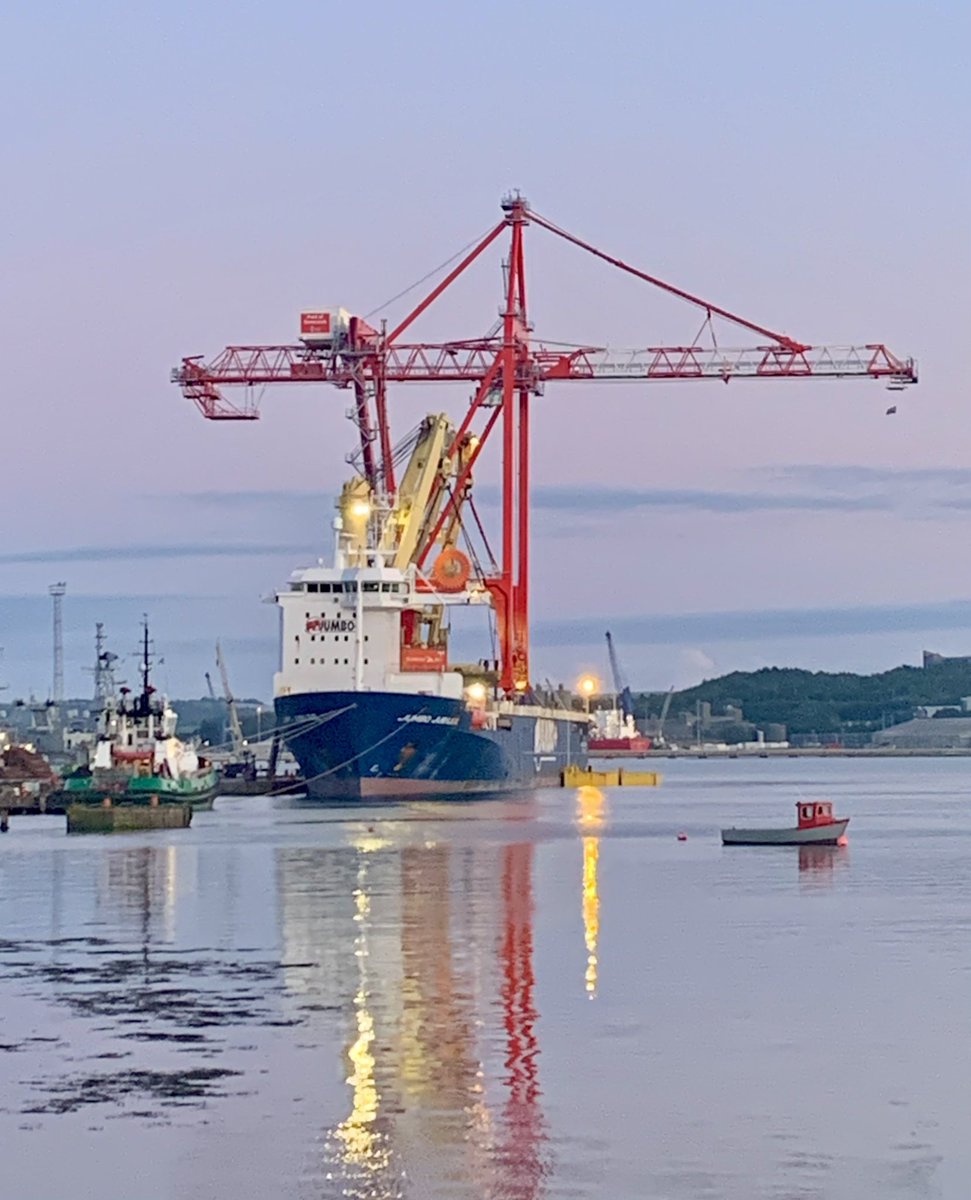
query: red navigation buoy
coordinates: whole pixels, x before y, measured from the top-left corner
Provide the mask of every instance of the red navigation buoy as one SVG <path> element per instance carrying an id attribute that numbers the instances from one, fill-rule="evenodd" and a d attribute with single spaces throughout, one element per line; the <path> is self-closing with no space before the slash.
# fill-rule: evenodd
<path id="1" fill-rule="evenodd" d="M 684 832 L 679 832 L 677 835 L 677 841 L 682 842 L 687 841 L 687 834 Z"/>

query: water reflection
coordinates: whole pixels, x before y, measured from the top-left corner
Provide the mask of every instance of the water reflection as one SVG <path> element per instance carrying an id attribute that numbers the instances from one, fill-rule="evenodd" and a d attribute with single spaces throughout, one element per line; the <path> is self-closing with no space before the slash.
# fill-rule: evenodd
<path id="1" fill-rule="evenodd" d="M 322 1160 L 314 1171 L 321 1195 L 339 1194 L 357 1200 L 383 1200 L 402 1196 L 534 1200 L 541 1195 L 546 1174 L 533 963 L 533 848 L 531 843 L 458 845 L 433 839 L 417 841 L 404 829 L 378 839 L 355 836 L 348 847 L 332 849 L 281 848 L 277 853 L 279 907 L 286 961 L 301 964 L 285 970 L 288 991 L 303 1012 L 318 1012 L 320 1025 L 340 1022 L 347 1114 L 324 1132 Z"/>
<path id="2" fill-rule="evenodd" d="M 583 834 L 582 841 L 583 864 L 582 869 L 582 912 L 586 953 L 585 986 L 588 996 L 592 999 L 596 997 L 599 970 L 598 949 L 600 906 L 598 877 L 600 833 L 605 825 L 606 794 L 596 787 L 584 786 L 578 790 L 577 809 L 577 824 Z"/>
<path id="3" fill-rule="evenodd" d="M 835 869 L 847 865 L 848 853 L 845 847 L 818 845 L 805 845 L 798 848 L 798 868 L 801 882 L 808 884 L 828 886 L 833 882 Z"/>
<path id="4" fill-rule="evenodd" d="M 169 941 L 173 938 L 180 877 L 189 867 L 189 855 L 171 845 L 111 848 L 103 855 L 97 887 L 98 912 L 109 914 L 121 929 L 138 929 L 145 944 L 150 940 Z"/>

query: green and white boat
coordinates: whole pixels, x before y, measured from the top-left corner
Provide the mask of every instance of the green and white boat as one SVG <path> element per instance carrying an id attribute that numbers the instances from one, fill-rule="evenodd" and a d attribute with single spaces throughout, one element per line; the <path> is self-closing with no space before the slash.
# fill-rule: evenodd
<path id="1" fill-rule="evenodd" d="M 65 776 L 59 795 L 68 809 L 68 831 L 93 827 L 79 809 L 145 809 L 144 823 L 133 824 L 134 812 L 108 823 L 113 828 L 150 828 L 158 826 L 189 825 L 193 808 L 211 808 L 216 789 L 217 773 L 213 764 L 176 736 L 177 714 L 150 683 L 151 656 L 147 622 L 143 629 L 142 688 L 138 695 L 123 687 L 118 697 L 108 697 L 99 716 L 96 742 L 90 752 L 88 762 Z M 172 811 L 152 817 L 149 810 L 182 809 L 185 818 L 179 822 Z M 94 824 L 103 829 L 107 819 L 103 816 Z"/>

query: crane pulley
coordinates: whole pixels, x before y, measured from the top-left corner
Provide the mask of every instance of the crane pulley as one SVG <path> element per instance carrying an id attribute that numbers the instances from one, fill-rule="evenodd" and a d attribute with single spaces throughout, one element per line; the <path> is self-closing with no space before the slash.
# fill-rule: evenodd
<path id="1" fill-rule="evenodd" d="M 473 467 L 495 427 L 501 424 L 502 464 L 502 539 L 498 566 L 479 582 L 490 592 L 496 612 L 500 652 L 500 684 L 507 694 L 521 694 L 530 687 L 528 632 L 530 401 L 551 383 L 608 382 L 669 383 L 706 380 L 763 379 L 880 379 L 896 390 L 917 381 L 916 363 L 875 342 L 839 347 L 806 344 L 707 301 L 599 250 L 531 209 L 517 193 L 502 200 L 502 218 L 389 333 L 343 311 L 305 313 L 298 344 L 229 346 L 209 362 L 199 356 L 185 357 L 171 378 L 209 420 L 253 420 L 259 417 L 259 395 L 265 386 L 285 383 L 328 384 L 354 391 L 351 415 L 359 431 L 362 478 L 369 493 L 392 505 L 397 489 L 387 401 L 388 383 L 469 382 L 475 386 L 467 411 L 450 445 L 463 448 L 460 463 L 441 471 L 429 497 L 428 517 L 413 545 L 413 562 L 421 570 L 433 548 L 451 536 L 469 492 Z M 754 336 L 754 344 L 735 349 L 701 344 L 701 332 L 680 345 L 615 350 L 604 346 L 547 344 L 534 340 L 527 313 L 524 232 L 531 223 L 620 270 L 704 313 L 703 330 L 717 319 Z M 505 232 L 509 235 L 500 328 L 491 336 L 434 343 L 401 341 L 403 333 Z M 227 389 L 243 389 L 241 399 L 227 395 Z"/>

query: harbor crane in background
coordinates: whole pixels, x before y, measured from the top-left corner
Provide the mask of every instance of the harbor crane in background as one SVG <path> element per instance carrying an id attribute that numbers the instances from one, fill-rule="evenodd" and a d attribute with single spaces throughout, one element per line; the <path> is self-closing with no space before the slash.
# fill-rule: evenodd
<path id="1" fill-rule="evenodd" d="M 634 715 L 631 690 L 621 669 L 611 633 L 606 631 L 606 640 L 615 693 L 624 720 L 633 719 Z"/>
<path id="2" fill-rule="evenodd" d="M 465 510 L 474 516 L 474 536 L 486 537 L 471 502 L 472 470 L 488 440 L 501 425 L 501 553 L 496 557 L 487 545 L 477 583 L 489 593 L 496 616 L 499 650 L 498 685 L 507 696 L 524 695 L 530 688 L 529 633 L 529 493 L 532 402 L 551 384 L 630 383 L 659 384 L 750 379 L 774 381 L 855 379 L 881 381 L 895 391 L 917 381 L 916 364 L 876 342 L 837 347 L 812 345 L 758 324 L 633 266 L 570 233 L 536 211 L 518 193 L 503 198 L 499 223 L 473 245 L 419 303 L 389 330 L 384 323 L 379 330 L 342 309 L 302 313 L 300 340 L 294 344 L 232 345 L 207 362 L 201 355 L 183 358 L 172 379 L 208 420 L 256 420 L 263 387 L 278 384 L 329 384 L 353 393 L 351 415 L 359 434 L 358 468 L 368 495 L 393 526 L 398 489 L 395 470 L 402 453 L 392 440 L 388 406 L 388 384 L 468 383 L 474 389 L 460 425 L 449 433 L 441 449 L 441 468 L 431 495 L 421 497 L 429 516 L 411 552 L 412 563 L 422 572 L 432 552 L 454 554 L 455 525 Z M 616 350 L 593 344 L 571 345 L 535 339 L 527 305 L 525 233 L 532 225 L 651 287 L 675 298 L 701 313 L 701 328 L 679 344 Z M 501 319 L 486 336 L 433 342 L 403 340 L 417 320 L 504 234 L 506 241 Z M 715 336 L 715 321 L 743 332 L 751 344 L 730 349 Z"/>
<path id="3" fill-rule="evenodd" d="M 218 639 L 216 645 L 216 662 L 220 675 L 227 708 L 230 734 L 234 755 L 242 755 L 245 749 L 245 743 L 234 696 L 231 689 L 227 669 Z"/>
<path id="4" fill-rule="evenodd" d="M 657 732 L 654 739 L 655 745 L 659 747 L 665 747 L 667 743 L 664 733 L 664 728 L 674 693 L 674 687 L 672 686 L 665 696 L 658 721 Z"/>

